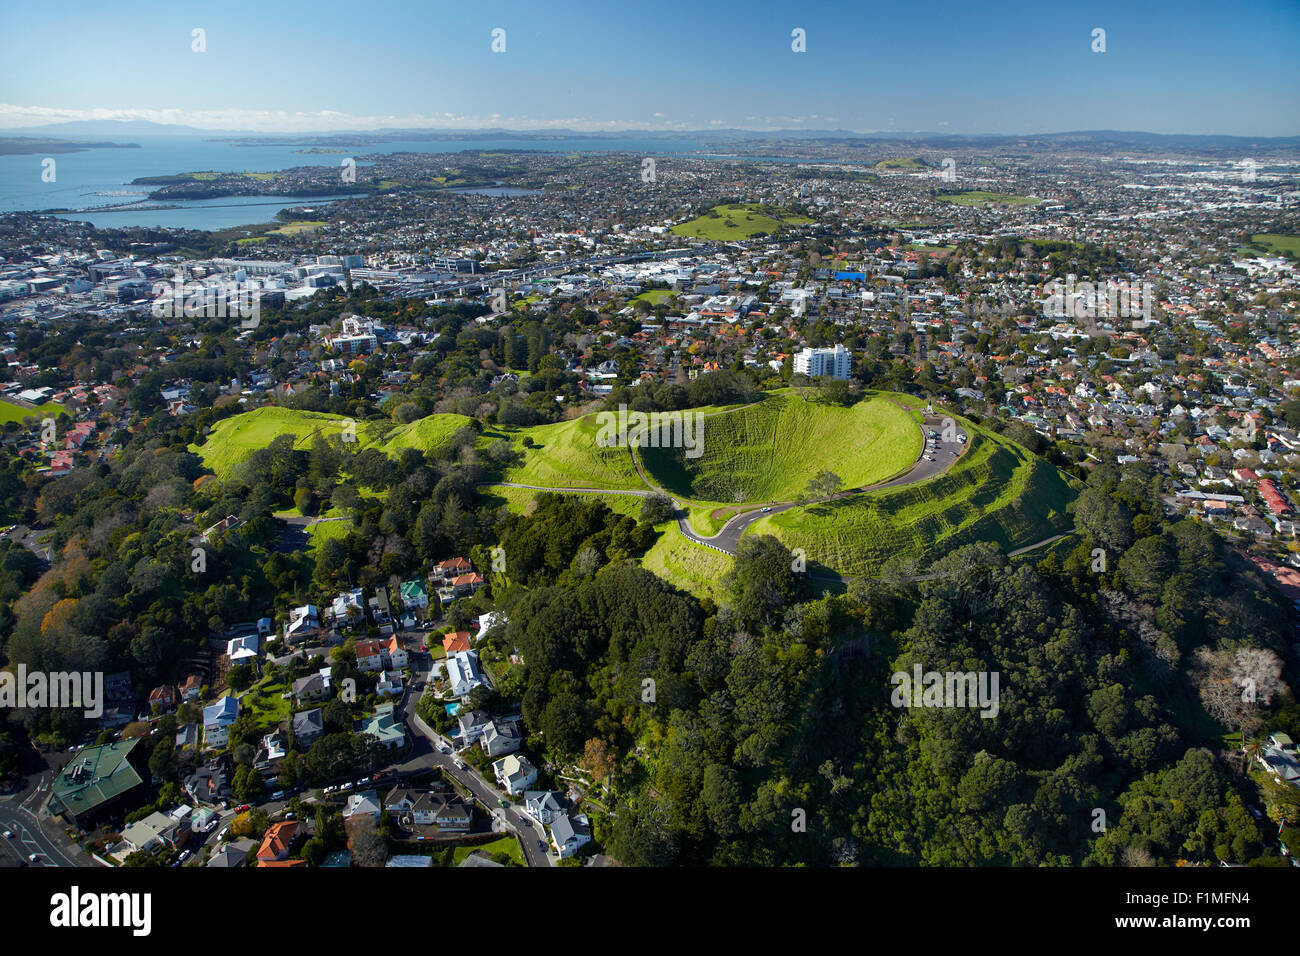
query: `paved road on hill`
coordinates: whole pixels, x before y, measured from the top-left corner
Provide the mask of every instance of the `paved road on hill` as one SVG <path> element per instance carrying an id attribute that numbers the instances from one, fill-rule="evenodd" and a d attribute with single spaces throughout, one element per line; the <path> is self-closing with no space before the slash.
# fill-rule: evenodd
<path id="1" fill-rule="evenodd" d="M 543 845 L 549 847 L 546 834 L 542 826 L 523 813 L 514 804 L 502 809 L 499 802 L 504 795 L 471 765 L 458 765 L 450 753 L 451 742 L 432 729 L 415 711 L 419 695 L 427 685 L 432 661 L 426 654 L 413 655 L 412 680 L 408 687 L 403 706 L 411 747 L 410 753 L 397 769 L 403 773 L 420 766 L 439 768 L 473 795 L 491 816 L 503 818 L 508 829 L 518 837 L 528 867 L 546 867 L 554 865 L 553 857 Z"/>

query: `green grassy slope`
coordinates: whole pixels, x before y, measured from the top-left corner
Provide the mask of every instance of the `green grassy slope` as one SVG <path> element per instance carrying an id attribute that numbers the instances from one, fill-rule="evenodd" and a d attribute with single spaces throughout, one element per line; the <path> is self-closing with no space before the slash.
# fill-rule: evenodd
<path id="1" fill-rule="evenodd" d="M 288 434 L 296 436 L 295 449 L 309 449 L 318 434 L 328 437 L 340 435 L 344 429 L 342 416 L 270 406 L 264 406 L 218 422 L 211 430 L 203 444 L 190 446 L 216 474 L 223 477 L 258 450 L 266 447 L 277 437 Z M 393 427 L 389 422 L 357 422 L 356 434 L 359 449 L 373 445 L 394 457 L 407 447 L 431 448 L 439 444 L 470 419 L 456 415 L 433 415 L 406 425 Z"/>
<path id="2" fill-rule="evenodd" d="M 551 424 L 518 429 L 502 429 L 484 433 L 484 438 L 507 437 L 524 457 L 523 464 L 507 470 L 501 480 L 544 487 L 641 489 L 646 487 L 637 474 L 628 449 L 620 447 L 601 447 L 596 444 L 599 430 L 594 414 L 582 418 Z M 534 447 L 526 449 L 522 443 L 524 436 L 532 439 Z"/>
<path id="3" fill-rule="evenodd" d="M 760 404 L 703 419 L 703 454 L 696 459 L 687 458 L 682 449 L 644 448 L 639 452 L 649 475 L 671 493 L 699 501 L 730 502 L 789 501 L 796 497 L 820 469 L 828 469 L 839 475 L 847 489 L 880 482 L 908 468 L 920 452 L 922 437 L 911 416 L 886 398 L 873 397 L 848 408 L 815 403 L 796 395 L 775 395 Z"/>
<path id="4" fill-rule="evenodd" d="M 1008 552 L 1070 529 L 1065 509 L 1076 493 L 1063 474 L 1014 443 L 975 429 L 970 447 L 948 473 L 922 483 L 782 512 L 757 520 L 747 533 L 775 535 L 790 548 L 804 548 L 810 559 L 845 574 L 875 574 L 890 557 L 911 558 L 922 569 L 956 547 L 978 541 L 993 541 Z"/>

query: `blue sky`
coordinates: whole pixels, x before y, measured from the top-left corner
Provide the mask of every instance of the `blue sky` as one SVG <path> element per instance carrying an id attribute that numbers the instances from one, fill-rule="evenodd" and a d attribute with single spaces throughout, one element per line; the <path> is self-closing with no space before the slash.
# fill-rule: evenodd
<path id="1" fill-rule="evenodd" d="M 7 5 L 0 13 L 0 127 L 92 118 L 140 118 L 215 128 L 313 130 L 396 126 L 615 129 L 783 128 L 1016 133 L 1100 129 L 1251 135 L 1300 134 L 1300 3 L 1295 0 L 1189 0 L 1179 3 L 1002 3 L 983 9 L 977 2 L 872 3 L 675 0 L 455 0 L 175 3 L 70 0 L 53 7 Z M 1092 53 L 1092 30 L 1106 29 L 1106 53 Z M 806 53 L 792 52 L 791 30 L 806 30 Z M 206 30 L 206 53 L 191 51 L 194 28 Z M 494 28 L 505 29 L 505 53 L 491 52 Z"/>

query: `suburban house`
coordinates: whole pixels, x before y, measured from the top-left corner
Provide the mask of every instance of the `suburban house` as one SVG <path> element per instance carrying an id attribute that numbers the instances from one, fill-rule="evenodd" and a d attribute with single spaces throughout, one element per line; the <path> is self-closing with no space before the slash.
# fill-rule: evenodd
<path id="1" fill-rule="evenodd" d="M 473 807 L 457 795 L 432 792 L 419 792 L 398 786 L 385 797 L 385 808 L 404 826 L 433 826 L 445 831 L 464 832 L 469 830 L 473 820 Z"/>
<path id="2" fill-rule="evenodd" d="M 373 737 L 385 748 L 399 748 L 405 745 L 406 739 L 404 725 L 394 716 L 394 704 L 388 703 L 377 707 L 374 715 L 362 723 L 359 732 Z"/>
<path id="3" fill-rule="evenodd" d="M 474 571 L 472 562 L 465 558 L 458 557 L 438 563 L 429 575 L 430 582 L 436 586 L 441 587 L 444 583 L 457 576 Z"/>
<path id="4" fill-rule="evenodd" d="M 299 826 L 298 821 L 285 821 L 272 824 L 267 830 L 255 857 L 259 862 L 282 861 L 288 858 L 293 841 L 298 834 Z"/>
<path id="5" fill-rule="evenodd" d="M 385 666 L 392 669 L 401 669 L 407 667 L 409 662 L 409 655 L 398 637 L 393 636 L 384 644 Z"/>
<path id="6" fill-rule="evenodd" d="M 350 625 L 365 620 L 365 614 L 362 589 L 358 587 L 341 593 L 334 598 L 331 607 L 331 617 L 338 626 Z"/>
<path id="7" fill-rule="evenodd" d="M 487 755 L 492 758 L 516 752 L 520 749 L 522 742 L 522 736 L 514 722 L 495 720 L 488 723 L 480 739 L 480 745 Z"/>
<path id="8" fill-rule="evenodd" d="M 233 868 L 245 865 L 247 860 L 255 845 L 250 838 L 242 838 L 233 842 L 227 843 L 212 853 L 207 864 L 208 867 L 225 868 Z"/>
<path id="9" fill-rule="evenodd" d="M 582 814 L 571 816 L 566 813 L 557 817 L 550 825 L 551 841 L 557 855 L 562 859 L 573 855 L 591 840 L 590 826 L 588 818 Z"/>
<path id="10" fill-rule="evenodd" d="M 259 638 L 255 633 L 231 639 L 227 643 L 227 655 L 232 665 L 254 661 L 258 659 Z"/>
<path id="11" fill-rule="evenodd" d="M 449 655 L 464 651 L 469 651 L 472 646 L 470 638 L 470 633 L 466 631 L 458 631 L 449 633 L 445 635 L 442 642 L 445 652 Z"/>
<path id="12" fill-rule="evenodd" d="M 278 728 L 262 738 L 260 749 L 254 763 L 254 767 L 258 769 L 264 769 L 278 763 L 287 755 L 289 742 L 288 736 L 283 729 Z"/>
<path id="13" fill-rule="evenodd" d="M 163 685 L 151 691 L 149 697 L 150 708 L 153 713 L 168 712 L 176 708 L 178 695 L 176 688 L 172 685 Z"/>
<path id="14" fill-rule="evenodd" d="M 479 741 L 482 735 L 491 723 L 491 717 L 483 711 L 472 710 L 457 714 L 459 729 L 459 743 L 462 748 L 470 746 Z"/>
<path id="15" fill-rule="evenodd" d="M 190 674 L 180 686 L 180 691 L 181 699 L 185 702 L 190 702 L 199 699 L 203 685 L 203 679 L 201 675 L 197 674 Z"/>
<path id="16" fill-rule="evenodd" d="M 479 668 L 477 651 L 461 651 L 448 656 L 445 662 L 446 672 L 452 695 L 459 697 L 465 697 L 477 686 L 488 683 Z"/>
<path id="17" fill-rule="evenodd" d="M 371 617 L 382 635 L 391 634 L 393 630 L 391 608 L 388 600 L 386 587 L 378 586 L 375 595 L 369 599 L 369 604 Z"/>
<path id="18" fill-rule="evenodd" d="M 399 591 L 400 599 L 403 607 L 409 610 L 414 610 L 427 608 L 429 604 L 428 591 L 423 581 L 417 579 L 401 583 Z"/>
<path id="19" fill-rule="evenodd" d="M 320 629 L 319 609 L 313 605 L 304 605 L 292 609 L 289 613 L 288 620 L 285 627 L 285 641 L 290 644 L 299 643 L 317 635 Z"/>
<path id="20" fill-rule="evenodd" d="M 129 825 L 122 832 L 123 847 L 128 853 L 144 851 L 157 852 L 165 848 L 174 848 L 184 843 L 188 838 L 190 831 L 189 827 L 160 812 L 153 812 L 143 819 Z"/>
<path id="21" fill-rule="evenodd" d="M 399 671 L 385 669 L 380 672 L 375 691 L 378 696 L 385 697 L 392 697 L 399 696 L 403 693 L 404 687 L 403 674 Z"/>
<path id="22" fill-rule="evenodd" d="M 383 669 L 384 663 L 384 645 L 376 640 L 357 641 L 355 649 L 358 670 L 365 672 Z"/>
<path id="23" fill-rule="evenodd" d="M 492 765 L 496 779 L 503 790 L 512 795 L 521 793 L 537 780 L 538 772 L 525 757 L 512 754 L 495 761 Z"/>
<path id="24" fill-rule="evenodd" d="M 384 807 L 376 791 L 369 790 L 359 793 L 355 793 L 349 796 L 342 815 L 345 820 L 358 816 L 369 816 L 378 821 Z"/>
<path id="25" fill-rule="evenodd" d="M 308 747 L 324 733 L 323 712 L 319 707 L 311 710 L 294 713 L 292 721 L 293 735 L 299 747 Z"/>
<path id="26" fill-rule="evenodd" d="M 227 695 L 203 710 L 204 746 L 210 748 L 224 747 L 228 740 L 228 730 L 238 716 L 240 708 L 239 700 L 233 696 Z"/>
<path id="27" fill-rule="evenodd" d="M 413 822 L 417 825 L 435 826 L 444 831 L 466 832 L 471 828 L 473 817 L 473 806 L 455 794 L 429 793 L 422 794 L 415 802 L 411 812 Z"/>
<path id="28" fill-rule="evenodd" d="M 215 761 L 197 768 L 183 780 L 182 789 L 195 803 L 213 805 L 229 798 L 231 793 L 228 775 L 219 761 Z"/>
<path id="29" fill-rule="evenodd" d="M 441 597 L 443 590 L 450 590 L 452 598 L 466 597 L 471 596 L 486 583 L 482 575 L 476 572 L 471 572 L 466 574 L 459 575 L 451 579 L 439 593 Z"/>
<path id="30" fill-rule="evenodd" d="M 331 667 L 324 667 L 318 673 L 299 678 L 292 683 L 291 688 L 295 701 L 300 704 L 311 701 L 317 701 L 329 696 L 331 691 Z"/>
<path id="31" fill-rule="evenodd" d="M 559 792 L 551 791 L 526 791 L 524 795 L 524 812 L 543 826 L 548 826 L 559 816 L 565 812 L 562 796 Z"/>

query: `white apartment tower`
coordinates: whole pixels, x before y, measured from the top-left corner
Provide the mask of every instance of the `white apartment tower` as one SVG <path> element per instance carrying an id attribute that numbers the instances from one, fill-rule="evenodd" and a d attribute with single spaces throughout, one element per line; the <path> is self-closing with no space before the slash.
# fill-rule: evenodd
<path id="1" fill-rule="evenodd" d="M 793 361 L 793 372 L 811 377 L 827 377 L 848 380 L 851 363 L 851 353 L 838 343 L 834 348 L 823 348 L 819 349 L 805 348 L 795 355 Z"/>

